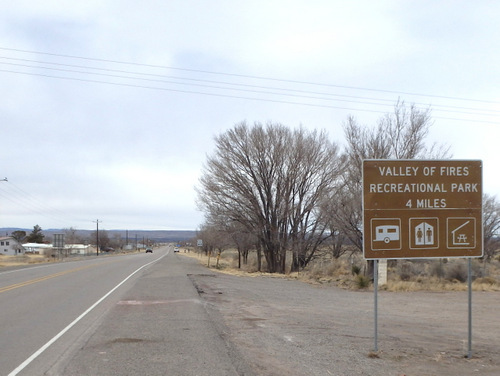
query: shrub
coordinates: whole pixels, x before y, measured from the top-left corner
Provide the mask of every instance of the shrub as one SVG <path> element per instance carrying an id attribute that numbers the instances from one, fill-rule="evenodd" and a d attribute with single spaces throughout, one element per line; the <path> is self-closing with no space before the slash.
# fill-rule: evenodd
<path id="1" fill-rule="evenodd" d="M 463 264 L 459 263 L 455 263 L 455 264 L 450 265 L 446 272 L 446 279 L 452 281 L 457 280 L 455 281 L 463 282 L 467 281 L 468 276 L 468 272 L 466 266 Z"/>
<path id="2" fill-rule="evenodd" d="M 343 268 L 344 264 L 336 259 L 329 262 L 324 263 L 320 263 L 314 262 L 307 266 L 302 274 L 303 275 L 312 280 L 319 281 L 325 279 L 331 279 L 336 276 L 340 275 L 345 274 L 345 270 Z"/>
<path id="3" fill-rule="evenodd" d="M 499 284 L 498 283 L 498 282 L 495 278 L 491 277 L 480 277 L 482 278 L 477 278 L 475 281 L 476 284 L 480 284 L 491 285 L 491 286 Z"/>
<path id="4" fill-rule="evenodd" d="M 351 271 L 353 275 L 359 275 L 361 271 L 361 267 L 357 265 L 353 264 L 351 267 Z"/>
<path id="5" fill-rule="evenodd" d="M 338 274 L 342 274 L 343 268 L 345 267 L 343 263 L 339 260 L 335 259 L 325 265 L 325 274 L 328 276 L 334 276 Z"/>
<path id="6" fill-rule="evenodd" d="M 483 263 L 475 262 L 475 260 L 472 264 L 472 274 L 474 278 L 478 278 L 487 277 L 488 275 L 488 273 L 485 264 Z"/>
<path id="7" fill-rule="evenodd" d="M 318 280 L 323 277 L 324 277 L 325 273 L 325 272 L 321 266 L 319 265 L 314 265 L 308 269 L 306 273 L 309 277 L 310 278 L 314 280 Z"/>
<path id="8" fill-rule="evenodd" d="M 369 287 L 370 283 L 370 278 L 369 278 L 366 276 L 359 274 L 358 274 L 355 279 L 355 283 L 357 288 L 359 289 L 363 289 Z"/>
<path id="9" fill-rule="evenodd" d="M 434 261 L 430 266 L 430 275 L 434 277 L 443 278 L 445 275 L 445 271 L 443 263 L 440 261 Z"/>
<path id="10" fill-rule="evenodd" d="M 409 281 L 414 273 L 413 271 L 413 267 L 411 263 L 401 263 L 403 264 L 398 264 L 398 272 L 399 276 L 402 281 Z"/>

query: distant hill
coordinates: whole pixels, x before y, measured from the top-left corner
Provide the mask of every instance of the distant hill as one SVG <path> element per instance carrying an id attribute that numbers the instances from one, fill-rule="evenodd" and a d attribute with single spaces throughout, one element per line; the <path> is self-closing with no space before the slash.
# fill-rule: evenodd
<path id="1" fill-rule="evenodd" d="M 136 237 L 138 241 L 142 243 L 143 239 L 150 240 L 157 243 L 174 242 L 183 242 L 191 240 L 196 237 L 196 231 L 182 230 L 183 231 L 171 230 L 128 230 L 128 235 L 129 243 L 135 242 Z M 113 238 L 118 235 L 123 239 L 127 239 L 127 230 L 103 230 L 108 234 L 109 238 Z M 20 230 L 24 231 L 28 234 L 32 232 L 32 228 L 28 229 L 18 228 L 0 228 L 0 236 L 8 235 L 15 231 Z M 47 237 L 51 238 L 53 234 L 64 233 L 64 229 L 42 229 L 42 233 Z M 76 230 L 75 234 L 80 237 L 88 239 L 95 230 Z"/>

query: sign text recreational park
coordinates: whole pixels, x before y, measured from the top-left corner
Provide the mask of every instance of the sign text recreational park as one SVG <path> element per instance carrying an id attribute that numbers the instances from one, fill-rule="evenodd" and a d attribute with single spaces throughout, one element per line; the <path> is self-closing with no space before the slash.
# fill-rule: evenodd
<path id="1" fill-rule="evenodd" d="M 405 258 L 460 257 L 481 257 L 483 253 L 482 210 L 482 162 L 475 160 L 364 160 L 363 165 L 364 253 L 366 259 Z"/>

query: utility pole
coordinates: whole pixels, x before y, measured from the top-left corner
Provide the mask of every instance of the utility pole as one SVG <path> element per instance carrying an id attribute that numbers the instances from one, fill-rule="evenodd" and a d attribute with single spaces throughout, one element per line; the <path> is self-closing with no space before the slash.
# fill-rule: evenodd
<path id="1" fill-rule="evenodd" d="M 99 222 L 101 222 L 97 219 L 96 221 L 92 221 L 97 224 L 96 238 L 96 242 L 97 256 L 99 255 Z"/>
<path id="2" fill-rule="evenodd" d="M 1 181 L 9 182 L 8 181 L 7 177 L 6 176 L 4 179 L 0 180 Z M 8 232 L 6 232 L 6 236 L 8 236 Z"/>

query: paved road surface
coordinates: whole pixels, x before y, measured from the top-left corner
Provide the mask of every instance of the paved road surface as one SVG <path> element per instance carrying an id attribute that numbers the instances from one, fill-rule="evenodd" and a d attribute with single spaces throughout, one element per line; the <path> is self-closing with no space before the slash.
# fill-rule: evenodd
<path id="1" fill-rule="evenodd" d="M 0 303 L 2 308 L 0 312 L 1 331 L 0 340 L 0 374 L 6 375 L 21 364 L 71 323 L 109 291 L 140 267 L 151 261 L 151 257 L 147 258 L 141 254 L 118 257 L 99 257 L 82 261 L 47 264 L 14 270 L 0 272 Z M 110 307 L 111 299 L 103 303 L 82 321 L 80 327 L 77 327 L 62 340 L 67 341 L 75 336 L 103 314 Z M 41 357 L 48 362 L 47 352 Z"/>
<path id="2" fill-rule="evenodd" d="M 203 302 L 188 277 L 190 266 L 202 272 L 202 267 L 195 262 L 182 263 L 171 247 L 166 247 L 151 254 L 137 254 L 125 256 L 107 257 L 27 268 L 0 273 L 0 295 L 2 332 L 0 338 L 0 375 L 143 375 L 237 375 L 235 367 L 243 368 L 238 363 L 238 356 L 226 348 L 212 320 L 208 316 Z"/>
<path id="3" fill-rule="evenodd" d="M 199 264 L 197 260 L 165 248 L 154 253 L 91 260 L 16 272 L 0 273 L 1 335 L 0 374 L 8 374 L 133 272 L 140 269 L 32 361 L 19 371 L 19 375 L 247 375 L 271 376 L 318 375 L 415 376 L 500 375 L 499 293 L 473 293 L 473 359 L 466 359 L 467 321 L 467 294 L 462 292 L 430 293 L 379 293 L 379 353 L 373 353 L 373 293 L 368 291 L 347 291 L 325 286 L 313 286 L 292 280 L 266 277 L 239 277 L 216 273 Z"/>

